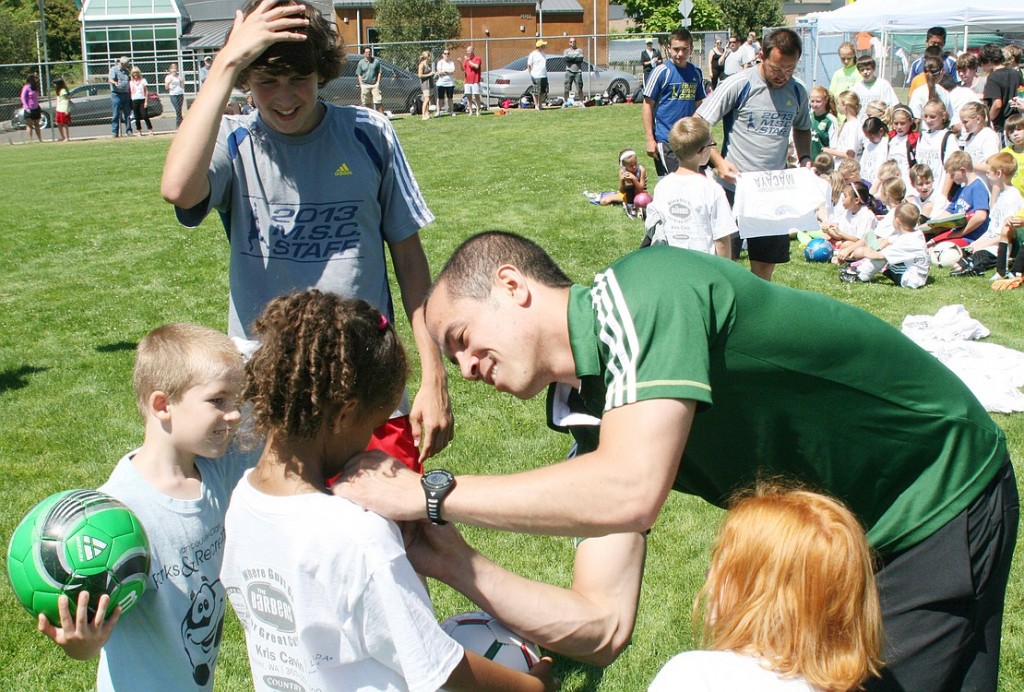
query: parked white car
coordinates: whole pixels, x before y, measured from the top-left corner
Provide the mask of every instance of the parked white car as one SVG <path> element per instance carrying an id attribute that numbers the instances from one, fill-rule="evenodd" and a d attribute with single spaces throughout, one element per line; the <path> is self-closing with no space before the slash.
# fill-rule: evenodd
<path id="1" fill-rule="evenodd" d="M 501 68 L 482 73 L 482 80 L 489 105 L 497 104 L 506 99 L 519 100 L 525 95 L 532 95 L 533 90 L 532 81 L 526 69 L 527 57 L 523 57 Z M 635 91 L 639 83 L 636 77 L 629 73 L 596 66 L 585 60 L 582 67 L 583 83 L 583 94 L 577 94 L 577 97 L 597 96 L 607 93 L 611 96 L 621 96 L 623 100 Z M 561 97 L 563 93 L 566 60 L 560 55 L 546 55 L 549 86 L 549 98 Z"/>

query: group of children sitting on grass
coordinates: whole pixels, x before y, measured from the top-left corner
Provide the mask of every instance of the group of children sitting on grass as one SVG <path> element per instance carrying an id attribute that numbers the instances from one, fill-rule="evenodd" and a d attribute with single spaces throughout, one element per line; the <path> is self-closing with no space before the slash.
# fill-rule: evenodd
<path id="1" fill-rule="evenodd" d="M 964 256 L 950 272 L 951 276 L 976 276 L 994 268 L 992 289 L 1005 290 L 1019 287 L 1024 281 L 1024 114 L 1011 115 L 1004 124 L 1008 145 L 999 150 L 1000 136 L 988 126 L 985 107 L 970 101 L 959 110 L 960 139 L 948 130 L 949 116 L 943 101 L 936 97 L 925 102 L 919 124 L 909 106 L 870 102 L 867 117 L 860 121 L 860 98 L 851 91 L 840 95 L 846 119 L 831 133 L 813 139 L 833 144 L 815 147 L 814 166 L 823 181 L 826 200 L 817 213 L 820 229 L 800 237 L 827 237 L 835 247 L 833 261 L 841 265 L 840 278 L 845 281 L 870 281 L 881 273 L 903 287 L 918 288 L 926 284 L 931 261 L 928 249 L 946 241 L 960 248 Z M 678 170 L 658 181 L 647 209 L 646 234 L 642 245 L 666 244 L 729 257 L 728 237 L 738 229 L 720 186 L 701 174 L 713 141 L 707 124 L 698 117 L 680 119 L 670 132 L 670 145 L 681 162 Z M 828 91 L 816 87 L 811 93 L 811 107 L 828 115 L 836 112 Z"/>

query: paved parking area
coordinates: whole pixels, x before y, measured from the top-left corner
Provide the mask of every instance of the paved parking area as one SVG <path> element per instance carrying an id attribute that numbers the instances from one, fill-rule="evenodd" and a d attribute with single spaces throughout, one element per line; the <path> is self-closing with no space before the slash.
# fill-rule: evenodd
<path id="1" fill-rule="evenodd" d="M 75 126 L 73 122 L 70 133 L 72 141 L 111 138 L 111 129 L 109 124 Z M 160 116 L 151 119 L 155 135 L 170 134 L 175 131 L 175 119 L 173 111 L 169 115 L 166 111 Z M 22 144 L 27 143 L 27 132 L 23 130 L 11 130 L 7 121 L 0 135 L 3 142 L 11 144 Z M 57 128 L 53 127 L 42 131 L 44 143 L 58 141 L 59 135 Z M 133 135 L 135 135 L 133 121 Z M 145 122 L 142 126 L 145 130 Z"/>

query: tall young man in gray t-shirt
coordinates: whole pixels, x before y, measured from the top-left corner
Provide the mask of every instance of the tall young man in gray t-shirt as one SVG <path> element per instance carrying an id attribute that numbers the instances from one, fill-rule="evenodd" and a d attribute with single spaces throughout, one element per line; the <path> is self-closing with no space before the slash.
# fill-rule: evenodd
<path id="1" fill-rule="evenodd" d="M 696 114 L 713 124 L 723 120 L 724 136 L 721 152 L 712 148 L 711 160 L 732 205 L 734 201 L 736 177 L 741 172 L 785 169 L 791 131 L 801 165 L 810 166 L 810 114 L 805 86 L 792 78 L 803 50 L 799 36 L 791 30 L 780 29 L 769 34 L 764 43 L 764 60 L 755 67 L 743 71 L 723 82 L 699 108 Z M 752 273 L 770 281 L 775 265 L 789 261 L 789 235 L 747 238 L 748 251 Z M 734 259 L 738 254 L 738 236 L 734 245 Z"/>

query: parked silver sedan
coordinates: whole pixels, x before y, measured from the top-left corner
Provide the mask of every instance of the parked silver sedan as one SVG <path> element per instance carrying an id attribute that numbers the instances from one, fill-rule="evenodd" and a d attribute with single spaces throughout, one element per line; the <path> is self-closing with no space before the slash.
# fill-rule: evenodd
<path id="1" fill-rule="evenodd" d="M 532 96 L 532 81 L 526 69 L 527 57 L 522 57 L 501 68 L 483 73 L 482 80 L 489 103 L 497 104 L 506 99 L 517 101 L 526 95 Z M 613 97 L 619 96 L 624 100 L 638 88 L 638 79 L 630 73 L 596 66 L 585 60 L 582 66 L 583 84 L 583 97 L 602 95 L 606 93 Z M 552 98 L 561 95 L 563 91 L 566 63 L 563 56 L 546 55 L 549 86 L 549 94 Z"/>

